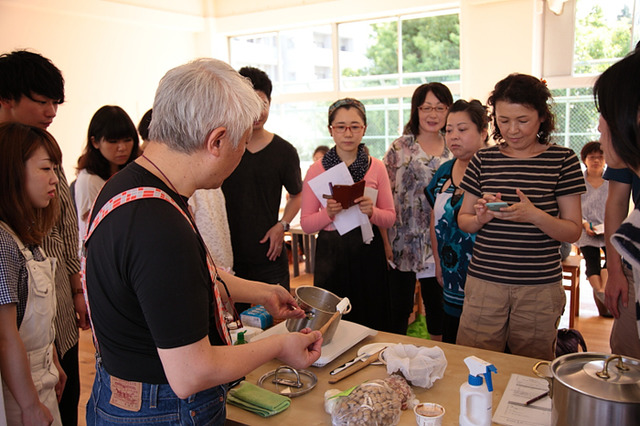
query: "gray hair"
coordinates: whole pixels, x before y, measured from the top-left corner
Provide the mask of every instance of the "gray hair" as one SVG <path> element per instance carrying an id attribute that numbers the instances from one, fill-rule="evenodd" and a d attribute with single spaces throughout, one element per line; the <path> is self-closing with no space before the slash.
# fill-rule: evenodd
<path id="1" fill-rule="evenodd" d="M 215 59 L 201 58 L 172 69 L 161 79 L 155 96 L 152 119 L 149 130 L 149 139 L 166 144 L 173 150 L 190 154 L 202 148 L 210 132 L 216 128 L 224 126 L 227 130 L 227 135 L 234 148 L 237 147 L 244 132 L 252 126 L 253 122 L 259 118 L 264 106 L 262 101 L 255 92 L 249 80 L 243 77 L 226 63 Z"/>

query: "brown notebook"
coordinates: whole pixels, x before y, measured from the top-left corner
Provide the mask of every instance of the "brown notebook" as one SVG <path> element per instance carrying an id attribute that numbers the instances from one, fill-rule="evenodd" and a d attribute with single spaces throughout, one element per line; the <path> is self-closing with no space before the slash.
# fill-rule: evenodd
<path id="1" fill-rule="evenodd" d="M 332 194 L 332 198 L 341 204 L 343 209 L 347 209 L 355 204 L 354 200 L 358 198 L 363 196 L 365 187 L 365 180 L 362 180 L 352 185 L 333 185 Z"/>

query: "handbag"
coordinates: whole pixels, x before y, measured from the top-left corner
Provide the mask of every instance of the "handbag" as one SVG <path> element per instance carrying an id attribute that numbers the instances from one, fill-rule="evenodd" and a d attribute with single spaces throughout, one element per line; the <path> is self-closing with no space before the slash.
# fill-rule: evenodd
<path id="1" fill-rule="evenodd" d="M 586 343 L 582 335 L 577 329 L 559 329 L 557 333 L 556 353 L 556 357 L 567 354 L 579 352 L 579 348 L 582 348 L 583 353 L 587 351 Z"/>

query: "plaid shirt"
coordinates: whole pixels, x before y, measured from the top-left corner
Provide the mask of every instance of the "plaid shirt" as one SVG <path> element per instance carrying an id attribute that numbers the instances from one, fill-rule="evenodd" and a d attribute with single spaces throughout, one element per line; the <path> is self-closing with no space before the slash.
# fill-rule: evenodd
<path id="1" fill-rule="evenodd" d="M 0 305 L 4 305 L 13 303 L 17 303 L 17 326 L 20 327 L 25 311 L 28 295 L 28 273 L 25 259 L 18 246 L 11 235 L 4 229 L 0 227 Z M 38 261 L 44 261 L 45 259 L 40 249 L 35 246 L 27 246 L 32 251 L 34 259 Z"/>

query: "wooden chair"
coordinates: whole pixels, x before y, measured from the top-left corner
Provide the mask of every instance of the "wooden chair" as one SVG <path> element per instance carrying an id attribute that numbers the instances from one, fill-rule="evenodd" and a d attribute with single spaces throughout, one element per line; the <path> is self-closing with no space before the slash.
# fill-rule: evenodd
<path id="1" fill-rule="evenodd" d="M 580 265 L 582 257 L 579 255 L 569 255 L 562 263 L 562 270 L 563 288 L 565 291 L 569 291 L 570 295 L 569 302 L 569 328 L 574 328 L 574 321 L 575 317 L 579 316 L 580 292 L 579 286 L 580 280 Z"/>

